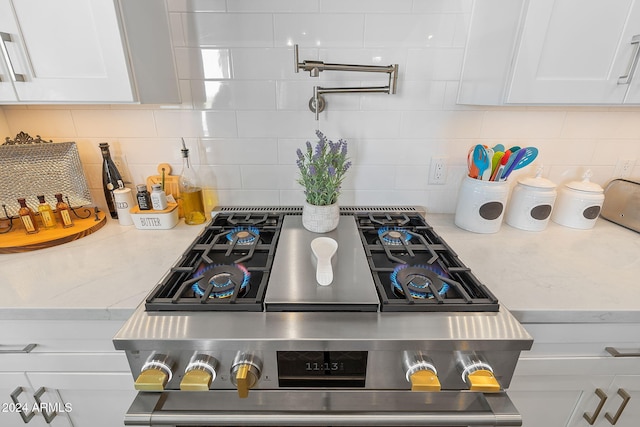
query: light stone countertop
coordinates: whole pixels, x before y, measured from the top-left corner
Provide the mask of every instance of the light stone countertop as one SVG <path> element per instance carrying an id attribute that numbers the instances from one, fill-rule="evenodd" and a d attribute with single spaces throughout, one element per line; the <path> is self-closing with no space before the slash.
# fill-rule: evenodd
<path id="1" fill-rule="evenodd" d="M 640 322 L 640 234 L 598 217 L 594 228 L 590 230 L 581 230 L 564 227 L 550 221 L 546 229 L 540 232 L 530 232 L 514 228 L 504 223 L 499 232 L 492 234 L 477 234 L 463 230 L 454 225 L 453 216 L 427 215 L 427 221 L 445 240 L 471 270 L 522 323 Z"/>
<path id="2" fill-rule="evenodd" d="M 106 225 L 94 233 L 80 239 L 54 247 L 16 254 L 0 254 L 0 319 L 100 320 L 105 319 L 126 320 L 200 232 L 204 225 L 190 226 L 181 221 L 171 230 L 138 230 L 133 226 L 120 226 L 117 220 L 108 219 Z"/>
<path id="3" fill-rule="evenodd" d="M 453 215 L 427 215 L 427 221 L 447 242 L 474 273 L 520 321 L 527 323 L 554 322 L 640 322 L 640 234 L 600 219 L 593 230 L 574 230 L 551 223 L 543 232 L 529 232 L 516 229 L 504 224 L 499 232 L 494 234 L 476 234 L 457 228 L 453 223 Z M 117 221 L 109 220 L 106 226 L 89 236 L 60 246 L 25 253 L 0 255 L 0 319 L 50 319 L 125 320 L 159 281 L 201 230 L 204 226 L 188 226 L 181 222 L 172 230 L 143 230 L 120 226 Z"/>

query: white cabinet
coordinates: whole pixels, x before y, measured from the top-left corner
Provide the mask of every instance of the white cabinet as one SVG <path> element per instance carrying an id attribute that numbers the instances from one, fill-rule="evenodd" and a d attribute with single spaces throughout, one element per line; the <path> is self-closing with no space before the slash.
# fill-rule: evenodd
<path id="1" fill-rule="evenodd" d="M 609 105 L 640 104 L 640 72 L 636 69 L 640 43 L 640 0 L 538 0 L 532 1 L 476 0 L 473 13 L 458 99 L 459 103 L 480 104 L 600 104 Z"/>
<path id="2" fill-rule="evenodd" d="M 121 326 L 123 321 L 26 321 L 0 321 L 0 403 L 13 403 L 12 393 L 20 403 L 43 410 L 34 413 L 28 425 L 75 426 L 91 426 L 104 427 L 123 426 L 125 414 L 136 394 L 125 354 L 113 349 L 112 338 Z M 6 412 L 0 412 L 0 425 L 11 427 L 24 426 L 24 418 L 9 405 Z M 25 352 L 26 344 L 36 344 Z"/>
<path id="3" fill-rule="evenodd" d="M 534 345 L 531 351 L 522 353 L 508 391 L 511 398 L 523 417 L 523 427 L 545 427 L 550 426 L 585 427 L 592 426 L 610 427 L 618 414 L 617 427 L 635 427 L 640 416 L 640 356 L 614 357 L 604 349 L 609 346 L 620 348 L 637 348 L 640 324 L 524 324 L 534 338 Z"/>
<path id="4" fill-rule="evenodd" d="M 615 425 L 619 427 L 636 427 L 640 418 L 640 375 L 619 375 L 614 377 L 608 387 L 585 390 L 583 395 L 571 420 L 568 425 L 569 427 L 608 426 Z"/>
<path id="5" fill-rule="evenodd" d="M 2 37 L 2 57 L 0 61 L 0 103 L 123 103 L 144 102 L 148 103 L 179 102 L 179 94 L 171 47 L 165 1 L 135 0 L 61 0 L 53 2 L 46 0 L 0 0 L 0 33 Z"/>

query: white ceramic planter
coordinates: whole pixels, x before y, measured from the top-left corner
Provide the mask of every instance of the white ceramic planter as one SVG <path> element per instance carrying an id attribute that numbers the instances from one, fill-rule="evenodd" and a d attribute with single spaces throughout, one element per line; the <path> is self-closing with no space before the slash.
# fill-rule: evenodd
<path id="1" fill-rule="evenodd" d="M 325 233 L 333 230 L 338 227 L 339 219 L 339 207 L 337 203 L 330 205 L 322 206 L 312 205 L 305 202 L 302 214 L 302 223 L 306 230 L 317 233 Z"/>

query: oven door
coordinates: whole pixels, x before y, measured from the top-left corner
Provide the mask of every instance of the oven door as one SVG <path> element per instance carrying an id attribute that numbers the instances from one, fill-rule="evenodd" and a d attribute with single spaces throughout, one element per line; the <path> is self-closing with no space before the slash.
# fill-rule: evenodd
<path id="1" fill-rule="evenodd" d="M 522 418 L 505 392 L 489 393 L 462 391 L 416 392 L 403 391 L 331 390 L 297 390 L 251 390 L 248 398 L 239 399 L 236 391 L 226 390 L 203 392 L 172 391 L 160 393 L 140 392 L 125 416 L 125 425 L 158 426 L 196 426 L 239 425 L 266 426 L 270 425 L 287 426 L 325 426 L 330 425 L 377 426 L 408 425 L 438 426 L 522 426 Z"/>

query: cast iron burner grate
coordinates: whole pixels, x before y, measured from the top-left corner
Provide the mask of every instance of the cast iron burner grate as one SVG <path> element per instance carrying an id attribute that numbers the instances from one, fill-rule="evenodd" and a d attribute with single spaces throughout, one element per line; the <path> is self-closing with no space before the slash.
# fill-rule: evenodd
<path id="1" fill-rule="evenodd" d="M 147 311 L 262 311 L 265 292 L 283 220 L 284 213 L 219 213 L 210 222 L 146 299 L 145 306 Z"/>
<path id="2" fill-rule="evenodd" d="M 499 311 L 498 299 L 483 285 L 459 259 L 457 255 L 433 229 L 419 213 L 375 213 L 355 213 L 356 222 L 378 293 L 381 303 L 381 311 L 459 311 L 463 312 L 482 311 Z"/>

